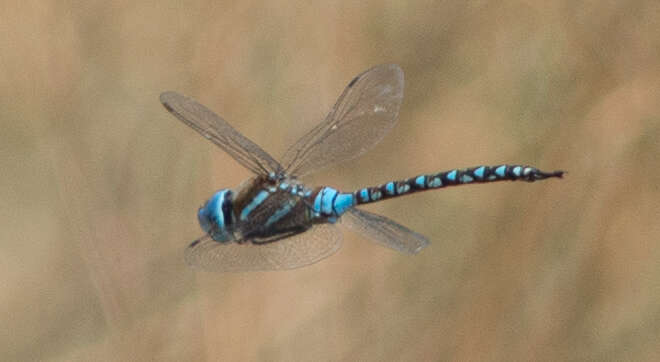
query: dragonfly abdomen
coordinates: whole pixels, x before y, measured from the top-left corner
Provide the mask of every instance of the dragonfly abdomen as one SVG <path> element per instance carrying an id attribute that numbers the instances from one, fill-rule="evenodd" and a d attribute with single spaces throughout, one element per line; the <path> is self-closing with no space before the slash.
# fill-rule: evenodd
<path id="1" fill-rule="evenodd" d="M 562 178 L 563 171 L 545 172 L 531 166 L 513 165 L 500 165 L 496 166 L 481 166 L 463 169 L 455 169 L 427 175 L 421 175 L 398 181 L 391 181 L 378 186 L 363 188 L 352 193 L 356 205 L 379 201 L 390 198 L 428 190 L 460 185 L 501 181 L 523 181 L 532 182 L 552 177 Z"/>

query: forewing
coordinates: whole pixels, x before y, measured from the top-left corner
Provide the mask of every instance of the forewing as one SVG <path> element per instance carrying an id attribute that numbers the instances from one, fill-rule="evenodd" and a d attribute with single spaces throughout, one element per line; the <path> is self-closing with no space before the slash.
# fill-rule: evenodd
<path id="1" fill-rule="evenodd" d="M 341 234 L 336 227 L 328 224 L 319 224 L 304 232 L 279 240 L 261 244 L 249 242 L 237 243 L 219 243 L 208 237 L 203 238 L 192 243 L 185 251 L 185 261 L 191 266 L 205 271 L 226 272 L 259 271 L 293 269 L 315 263 L 335 253 L 341 246 L 342 239 Z"/>
<path id="2" fill-rule="evenodd" d="M 282 166 L 260 147 L 237 131 L 223 119 L 207 108 L 194 100 L 174 92 L 165 92 L 160 95 L 160 101 L 168 111 L 209 140 L 217 145 L 248 169 L 256 174 L 267 174 L 271 172 L 279 172 Z"/>
<path id="3" fill-rule="evenodd" d="M 303 176 L 339 161 L 344 161 L 357 157 L 377 144 L 395 124 L 403 97 L 404 79 L 403 72 L 399 66 L 391 64 L 374 67 L 360 74 L 349 83 L 325 119 L 288 149 L 282 160 L 288 174 L 295 176 Z"/>
<path id="4" fill-rule="evenodd" d="M 400 252 L 411 254 L 416 254 L 429 244 L 428 239 L 424 236 L 405 227 L 388 218 L 362 210 L 351 208 L 342 217 L 342 222 L 350 228 L 357 232 L 366 236 L 382 245 Z"/>

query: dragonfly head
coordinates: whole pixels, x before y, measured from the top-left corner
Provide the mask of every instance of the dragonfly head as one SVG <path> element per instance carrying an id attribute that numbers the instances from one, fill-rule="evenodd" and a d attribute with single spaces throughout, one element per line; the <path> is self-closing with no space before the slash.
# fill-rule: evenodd
<path id="1" fill-rule="evenodd" d="M 212 237 L 215 241 L 222 242 L 227 242 L 233 240 L 233 235 L 231 229 L 235 219 L 233 213 L 233 192 L 228 189 L 222 189 L 215 193 L 198 211 L 198 218 L 201 228 Z"/>

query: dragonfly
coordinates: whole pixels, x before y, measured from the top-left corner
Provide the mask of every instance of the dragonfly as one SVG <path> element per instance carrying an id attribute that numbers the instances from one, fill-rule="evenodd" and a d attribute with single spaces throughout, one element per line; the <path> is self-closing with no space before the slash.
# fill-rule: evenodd
<path id="1" fill-rule="evenodd" d="M 214 193 L 198 210 L 197 217 L 204 235 L 191 243 L 185 250 L 185 261 L 192 267 L 207 271 L 224 272 L 258 271 L 291 269 L 313 264 L 337 252 L 342 245 L 342 236 L 336 225 L 340 220 L 342 224 L 388 248 L 407 254 L 417 254 L 430 243 L 426 237 L 386 217 L 363 210 L 359 206 L 419 192 L 454 186 L 502 181 L 534 181 L 562 177 L 563 171 L 545 172 L 530 166 L 505 164 L 457 169 L 422 175 L 347 192 L 328 186 L 310 187 L 299 181 L 305 176 L 339 162 L 344 162 L 359 156 L 381 141 L 396 123 L 403 97 L 404 77 L 402 69 L 396 64 L 384 64 L 368 69 L 350 81 L 324 120 L 290 146 L 279 162 L 255 143 L 240 133 L 221 117 L 191 98 L 170 91 L 160 94 L 160 100 L 167 111 L 227 153 L 254 175 L 234 189 L 224 188 Z"/>

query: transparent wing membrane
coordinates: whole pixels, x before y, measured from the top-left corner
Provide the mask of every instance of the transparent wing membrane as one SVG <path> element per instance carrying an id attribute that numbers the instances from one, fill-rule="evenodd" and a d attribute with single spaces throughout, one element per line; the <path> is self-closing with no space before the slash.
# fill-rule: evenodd
<path id="1" fill-rule="evenodd" d="M 165 92 L 160 95 L 160 101 L 168 111 L 209 140 L 217 145 L 249 170 L 256 174 L 267 174 L 271 172 L 279 172 L 281 168 L 278 162 L 274 159 L 260 147 L 237 131 L 223 119 L 204 106 L 189 98 L 174 92 Z"/>
<path id="2" fill-rule="evenodd" d="M 349 83 L 323 122 L 318 125 L 302 137 L 288 149 L 283 158 L 284 169 L 267 153 L 256 144 L 238 132 L 223 119 L 204 106 L 189 98 L 174 92 L 161 93 L 160 99 L 165 108 L 179 119 L 224 150 L 245 167 L 256 174 L 278 173 L 284 170 L 291 176 L 303 176 L 337 162 L 355 158 L 374 146 L 389 132 L 396 122 L 403 95 L 404 80 L 402 71 L 398 65 L 388 64 L 374 67 L 360 74 Z"/>
<path id="3" fill-rule="evenodd" d="M 342 237 L 338 229 L 328 224 L 320 224 L 312 227 L 308 231 L 275 241 L 261 244 L 247 242 L 239 244 L 234 242 L 223 244 L 216 242 L 207 236 L 192 243 L 185 251 L 185 260 L 189 265 L 206 271 L 223 272 L 258 271 L 292 269 L 315 263 L 335 253 L 341 247 Z"/>
<path id="4" fill-rule="evenodd" d="M 404 76 L 398 65 L 379 65 L 362 73 L 350 82 L 324 120 L 301 138 L 285 152 L 281 165 L 259 146 L 241 134 L 219 116 L 194 100 L 174 92 L 161 93 L 160 100 L 167 110 L 190 127 L 225 151 L 242 165 L 257 175 L 277 174 L 282 177 L 277 180 L 269 179 L 269 184 L 251 184 L 245 198 L 236 197 L 232 200 L 240 215 L 238 223 L 232 225 L 237 234 L 256 239 L 240 242 L 217 242 L 207 235 L 191 243 L 185 251 L 185 260 L 190 266 L 207 271 L 224 272 L 259 271 L 291 269 L 315 263 L 337 252 L 341 248 L 342 238 L 337 226 L 330 224 L 313 224 L 308 209 L 312 194 L 295 194 L 290 191 L 291 183 L 287 176 L 301 177 L 340 161 L 346 161 L 359 156 L 377 144 L 395 125 L 403 96 Z M 340 219 L 349 227 L 387 247 L 404 253 L 415 254 L 430 243 L 425 237 L 385 217 L 353 208 L 347 211 Z M 224 227 L 223 223 L 217 222 L 217 227 Z M 277 188 L 273 181 L 281 182 Z"/>
<path id="5" fill-rule="evenodd" d="M 300 177 L 318 170 L 336 162 L 352 159 L 360 155 L 374 146 L 389 132 L 396 122 L 403 95 L 404 82 L 403 71 L 396 65 L 390 64 L 377 66 L 362 73 L 352 80 L 342 93 L 325 120 L 301 138 L 287 150 L 282 160 L 288 174 Z"/>
<path id="6" fill-rule="evenodd" d="M 352 208 L 345 213 L 342 218 L 342 223 L 346 225 L 351 229 L 377 242 L 382 245 L 400 252 L 411 254 L 416 254 L 429 244 L 428 238 L 405 227 L 388 218 L 362 210 Z"/>

